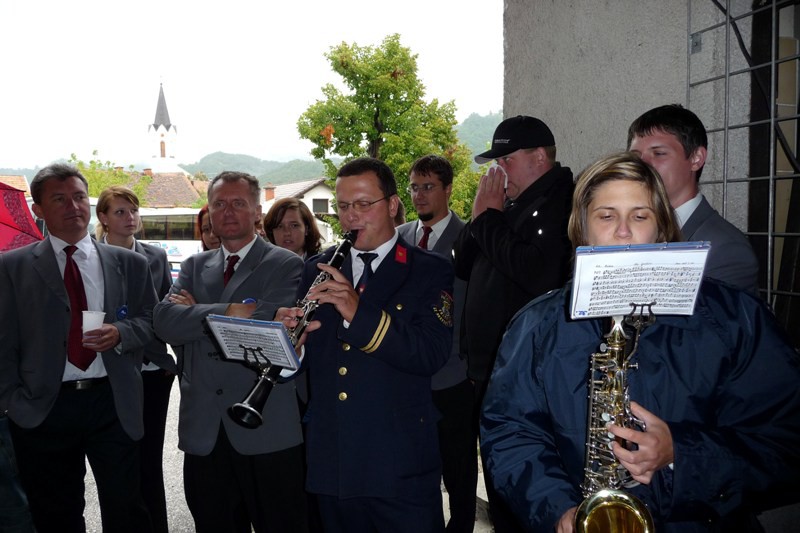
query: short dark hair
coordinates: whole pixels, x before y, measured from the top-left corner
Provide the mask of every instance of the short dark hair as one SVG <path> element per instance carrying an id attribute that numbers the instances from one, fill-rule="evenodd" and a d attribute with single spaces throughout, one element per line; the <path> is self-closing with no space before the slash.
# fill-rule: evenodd
<path id="1" fill-rule="evenodd" d="M 427 155 L 415 160 L 408 174 L 414 173 L 423 176 L 429 176 L 433 175 L 437 176 L 444 188 L 453 183 L 453 168 L 449 161 L 443 157 L 435 155 Z"/>
<path id="2" fill-rule="evenodd" d="M 250 188 L 250 192 L 255 205 L 260 205 L 260 184 L 257 178 L 247 173 L 234 171 L 223 171 L 212 179 L 208 186 L 208 194 L 207 195 L 210 203 L 211 198 L 211 194 L 214 187 L 219 181 L 230 183 L 242 180 L 246 181 Z"/>
<path id="3" fill-rule="evenodd" d="M 379 186 L 385 197 L 389 197 L 397 194 L 397 186 L 394 174 L 389 166 L 381 160 L 369 157 L 360 157 L 352 160 L 343 165 L 337 173 L 337 178 L 345 178 L 351 176 L 363 174 L 371 171 L 375 173 L 379 179 Z"/>
<path id="4" fill-rule="evenodd" d="M 88 193 L 88 182 L 78 169 L 77 167 L 71 165 L 60 163 L 55 163 L 47 166 L 41 169 L 35 176 L 32 181 L 30 186 L 31 196 L 36 204 L 41 205 L 43 189 L 45 183 L 53 179 L 64 181 L 72 177 L 77 177 L 85 184 Z"/>
<path id="5" fill-rule="evenodd" d="M 632 142 L 635 137 L 644 137 L 659 131 L 676 136 L 682 146 L 687 159 L 700 147 L 707 148 L 708 142 L 706 130 L 701 120 L 691 111 L 678 104 L 668 104 L 649 110 L 633 121 L 629 128 L 628 133 L 627 147 L 630 148 Z M 698 181 L 702 171 L 702 167 L 696 173 Z"/>

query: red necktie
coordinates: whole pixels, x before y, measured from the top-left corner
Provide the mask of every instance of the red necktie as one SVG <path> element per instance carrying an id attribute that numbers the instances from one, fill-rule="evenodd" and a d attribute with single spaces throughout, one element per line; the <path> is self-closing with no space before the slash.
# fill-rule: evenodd
<path id="1" fill-rule="evenodd" d="M 68 360 L 75 366 L 84 371 L 90 366 L 96 357 L 96 352 L 82 346 L 82 325 L 83 311 L 88 309 L 84 286 L 79 269 L 72 256 L 77 249 L 76 246 L 71 245 L 64 248 L 67 257 L 64 273 L 64 283 L 69 298 L 71 319 L 68 340 Z"/>
<path id="2" fill-rule="evenodd" d="M 232 254 L 228 256 L 226 269 L 224 273 L 223 281 L 225 286 L 226 286 L 236 270 L 234 268 L 239 259 L 239 255 Z"/>
<path id="3" fill-rule="evenodd" d="M 364 264 L 364 269 L 359 281 L 356 285 L 358 293 L 361 294 L 364 290 L 367 282 L 373 273 L 374 273 L 371 266 L 371 262 L 378 257 L 378 253 L 359 253 L 358 256 Z"/>
<path id="4" fill-rule="evenodd" d="M 430 233 L 432 232 L 432 228 L 429 226 L 422 226 L 423 234 L 419 242 L 418 246 L 423 249 L 428 249 L 428 242 Z"/>

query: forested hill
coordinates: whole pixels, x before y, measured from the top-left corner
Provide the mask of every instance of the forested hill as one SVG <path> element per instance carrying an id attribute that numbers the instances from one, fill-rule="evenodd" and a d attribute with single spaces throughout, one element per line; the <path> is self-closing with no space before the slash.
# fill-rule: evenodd
<path id="1" fill-rule="evenodd" d="M 251 174 L 258 177 L 261 184 L 271 183 L 277 185 L 317 178 L 323 176 L 324 168 L 321 162 L 312 159 L 283 162 L 264 160 L 249 155 L 215 152 L 204 157 L 195 163 L 178 165 L 192 175 L 204 175 L 209 179 L 224 170 L 233 169 Z M 474 154 L 487 150 L 495 128 L 503 118 L 500 112 L 483 116 L 474 113 L 457 126 L 458 137 Z M 0 175 L 26 175 L 29 182 L 40 168 L 32 168 L 0 169 Z"/>

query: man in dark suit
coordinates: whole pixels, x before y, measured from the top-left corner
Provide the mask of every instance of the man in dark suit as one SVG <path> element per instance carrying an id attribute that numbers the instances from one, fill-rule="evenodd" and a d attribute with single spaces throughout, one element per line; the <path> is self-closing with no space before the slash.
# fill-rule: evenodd
<path id="1" fill-rule="evenodd" d="M 261 216 L 258 179 L 250 175 L 238 172 L 223 172 L 212 180 L 208 188 L 209 210 L 214 231 L 222 241 L 221 248 L 192 256 L 182 263 L 180 275 L 167 297 L 155 307 L 154 320 L 157 336 L 183 351 L 179 429 L 179 447 L 185 452 L 184 481 L 187 502 L 198 532 L 263 532 L 307 532 L 303 470 L 302 435 L 294 382 L 277 384 L 271 391 L 263 413 L 264 424 L 254 430 L 240 426 L 228 414 L 229 408 L 244 398 L 256 382 L 256 372 L 240 363 L 223 360 L 205 324 L 206 315 L 213 314 L 272 320 L 278 307 L 293 304 L 303 264 L 299 256 L 259 238 L 254 232 L 255 223 Z"/>
<path id="2" fill-rule="evenodd" d="M 151 319 L 156 298 L 145 259 L 133 252 L 93 242 L 87 231 L 90 218 L 87 181 L 75 167 L 56 163 L 39 171 L 31 184 L 35 215 L 44 219 L 51 235 L 43 241 L 0 256 L 0 388 L 0 408 L 8 413 L 22 480 L 37 530 L 65 532 L 86 530 L 83 517 L 85 462 L 90 461 L 99 493 L 103 526 L 106 531 L 150 531 L 149 519 L 140 499 L 138 441 L 143 435 L 141 367 L 143 349 L 153 338 Z M 81 334 L 82 309 L 106 312 L 103 326 Z"/>
<path id="3" fill-rule="evenodd" d="M 422 251 L 398 237 L 393 221 L 399 202 L 393 171 L 383 162 L 370 158 L 358 158 L 344 165 L 337 174 L 336 193 L 339 218 L 344 231 L 359 230 L 354 249 L 340 271 L 326 264 L 332 256 L 332 249 L 307 262 L 298 294 L 320 302 L 311 327 L 307 328 L 304 360 L 310 378 L 310 399 L 307 416 L 308 491 L 317 495 L 325 532 L 431 532 L 444 530 L 440 483 L 441 472 L 436 429 L 438 416 L 431 394 L 431 377 L 448 361 L 452 339 L 452 265 L 440 256 Z M 308 290 L 322 270 L 333 277 Z M 301 309 L 284 310 L 299 316 Z"/>
<path id="4" fill-rule="evenodd" d="M 496 161 L 497 166 L 489 169 L 481 178 L 472 208 L 472 218 L 464 227 L 453 245 L 456 275 L 468 282 L 464 311 L 462 352 L 467 353 L 468 375 L 475 383 L 477 405 L 481 404 L 493 369 L 498 347 L 508 324 L 517 311 L 534 298 L 564 285 L 570 273 L 569 263 L 573 248 L 567 237 L 567 227 L 574 187 L 571 170 L 558 162 L 554 135 L 546 124 L 536 117 L 519 115 L 502 121 L 494 132 L 491 149 L 476 156 L 475 161 L 480 164 Z M 485 467 L 483 471 L 493 527 L 497 533 L 515 533 L 522 530 L 510 509 L 494 489 Z"/>
<path id="5" fill-rule="evenodd" d="M 449 500 L 450 516 L 446 529 L 448 533 L 473 531 L 475 523 L 477 475 L 477 433 L 473 384 L 467 377 L 465 360 L 459 351 L 460 322 L 466 294 L 466 281 L 454 278 L 453 346 L 447 364 L 432 377 L 433 401 L 442 416 L 437 425 L 442 466 L 442 476 Z M 452 245 L 465 224 L 449 207 L 449 199 L 452 193 L 453 169 L 448 160 L 440 156 L 430 155 L 418 159 L 411 167 L 409 179 L 409 192 L 419 220 L 398 227 L 398 233 L 403 240 L 439 254 L 452 261 Z"/>
<path id="6" fill-rule="evenodd" d="M 629 150 L 639 153 L 643 160 L 655 168 L 661 176 L 680 225 L 684 239 L 688 241 L 711 241 L 711 247 L 704 272 L 704 276 L 720 280 L 757 295 L 758 261 L 747 238 L 733 225 L 722 217 L 708 202 L 699 189 L 699 181 L 707 155 L 707 135 L 704 125 L 694 113 L 677 104 L 672 104 L 651 109 L 636 119 L 629 128 L 628 135 Z"/>

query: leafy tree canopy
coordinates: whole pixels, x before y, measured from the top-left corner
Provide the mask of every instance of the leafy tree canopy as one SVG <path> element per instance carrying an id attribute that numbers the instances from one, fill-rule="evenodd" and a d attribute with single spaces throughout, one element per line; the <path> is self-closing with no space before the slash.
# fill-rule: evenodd
<path id="1" fill-rule="evenodd" d="M 452 208 L 459 216 L 468 217 L 479 175 L 470 168 L 471 156 L 469 149 L 459 142 L 456 132 L 455 105 L 453 101 L 442 104 L 436 99 L 425 102 L 425 88 L 417 74 L 417 55 L 401 45 L 398 33 L 385 38 L 379 47 L 342 43 L 331 48 L 326 55 L 334 72 L 341 76 L 347 92 L 342 92 L 330 83 L 321 89 L 325 98 L 311 105 L 298 121 L 299 135 L 315 144 L 310 154 L 325 164 L 325 174 L 333 187 L 337 168 L 332 156 L 339 156 L 346 161 L 357 157 L 368 156 L 383 160 L 395 172 L 400 197 L 406 208 L 408 221 L 416 218 L 407 190 L 409 169 L 417 158 L 431 153 L 445 156 L 454 167 L 455 179 Z"/>
<path id="2" fill-rule="evenodd" d="M 144 206 L 146 202 L 147 187 L 152 178 L 143 174 L 136 180 L 131 180 L 131 174 L 134 166 L 130 167 L 128 173 L 108 160 L 104 162 L 99 159 L 97 149 L 92 154 L 92 159 L 87 163 L 80 160 L 72 153 L 67 163 L 74 165 L 88 181 L 88 192 L 90 197 L 98 197 L 103 190 L 112 186 L 126 186 L 133 190 Z"/>

